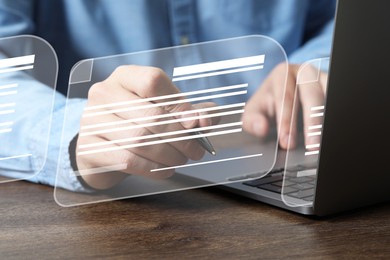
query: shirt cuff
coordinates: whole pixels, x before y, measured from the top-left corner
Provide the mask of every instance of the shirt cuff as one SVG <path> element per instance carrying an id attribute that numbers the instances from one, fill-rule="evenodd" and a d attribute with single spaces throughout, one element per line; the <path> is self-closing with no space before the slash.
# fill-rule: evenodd
<path id="1" fill-rule="evenodd" d="M 37 171 L 39 171 L 38 167 L 43 164 L 42 160 L 46 160 L 42 169 L 38 174 L 30 179 L 31 181 L 53 186 L 71 191 L 80 192 L 87 192 L 89 193 L 95 191 L 82 184 L 72 168 L 69 153 L 69 145 L 74 137 L 78 134 L 81 115 L 82 115 L 86 100 L 82 99 L 70 99 L 67 104 L 67 111 L 73 111 L 67 115 L 67 124 L 64 125 L 65 102 L 61 102 L 53 112 L 52 119 L 49 143 L 46 155 L 44 150 L 42 146 L 44 135 L 47 130 L 38 123 L 31 131 L 30 140 L 30 148 L 34 156 L 32 159 L 32 167 Z"/>

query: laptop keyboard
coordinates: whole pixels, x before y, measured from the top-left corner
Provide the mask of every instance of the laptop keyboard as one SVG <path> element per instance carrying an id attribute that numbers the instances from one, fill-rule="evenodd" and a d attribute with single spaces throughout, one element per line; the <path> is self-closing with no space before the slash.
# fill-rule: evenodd
<path id="1" fill-rule="evenodd" d="M 286 177 L 284 181 L 284 189 L 283 194 L 288 196 L 307 201 L 313 201 L 314 197 L 316 176 L 312 175 L 313 176 L 291 177 Z M 284 168 L 275 169 L 266 176 L 258 179 L 243 182 L 243 184 L 253 187 L 277 193 L 281 194 L 282 192 L 284 173 Z M 307 167 L 300 165 L 294 167 L 286 170 L 290 172 L 295 172 L 303 170 L 313 170 Z"/>

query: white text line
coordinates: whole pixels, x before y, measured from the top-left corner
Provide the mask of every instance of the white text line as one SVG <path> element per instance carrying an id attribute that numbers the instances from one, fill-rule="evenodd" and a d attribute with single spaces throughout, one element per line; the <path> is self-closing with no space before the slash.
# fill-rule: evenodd
<path id="1" fill-rule="evenodd" d="M 15 113 L 15 110 L 5 110 L 1 111 L 0 109 L 0 115 L 3 115 L 8 114 Z"/>
<path id="2" fill-rule="evenodd" d="M 17 91 L 9 91 L 5 92 L 0 92 L 0 96 L 4 96 L 17 94 Z"/>
<path id="3" fill-rule="evenodd" d="M 26 154 L 22 155 L 12 156 L 8 157 L 0 158 L 0 161 L 3 160 L 13 159 L 27 157 L 32 156 L 32 154 Z"/>
<path id="4" fill-rule="evenodd" d="M 115 151 L 118 150 L 128 149 L 145 146 L 152 145 L 160 144 L 179 141 L 195 139 L 203 137 L 206 137 L 222 135 L 241 132 L 242 130 L 240 127 L 239 129 L 235 129 L 223 131 L 207 133 L 203 134 L 196 135 L 192 135 L 175 138 L 147 142 L 121 146 L 117 146 L 108 148 L 92 150 L 88 151 L 78 152 L 77 154 L 78 156 L 92 154 L 103 152 Z"/>
<path id="5" fill-rule="evenodd" d="M 165 118 L 169 117 L 173 117 L 185 115 L 198 113 L 214 111 L 232 108 L 241 107 L 245 106 L 245 103 L 238 103 L 234 104 L 221 106 L 218 106 L 200 109 L 196 109 L 187 111 L 170 113 L 159 115 L 132 119 L 116 121 L 104 123 L 95 124 L 83 126 L 82 125 L 81 130 L 90 129 L 109 126 L 120 125 L 130 123 L 134 123 L 136 122 L 152 120 Z"/>
<path id="6" fill-rule="evenodd" d="M 309 152 L 305 152 L 305 156 L 311 155 L 315 155 L 319 154 L 319 151 L 311 151 Z"/>
<path id="7" fill-rule="evenodd" d="M 6 85 L 0 86 L 0 90 L 4 89 L 15 88 L 19 85 L 17 84 L 8 84 Z"/>
<path id="8" fill-rule="evenodd" d="M 12 132 L 12 128 L 8 128 L 6 129 L 0 129 L 0 134 Z"/>
<path id="9" fill-rule="evenodd" d="M 0 68 L 3 68 L 17 66 L 23 65 L 30 64 L 34 63 L 35 57 L 35 55 L 27 55 L 25 56 L 15 57 L 11 58 L 1 59 L 0 62 Z"/>
<path id="10" fill-rule="evenodd" d="M 311 110 L 314 111 L 319 110 L 323 110 L 324 108 L 324 106 L 314 106 L 316 107 L 311 107 Z"/>
<path id="11" fill-rule="evenodd" d="M 322 125 L 312 125 L 314 126 L 309 126 L 308 128 L 309 130 L 320 129 L 322 128 Z"/>
<path id="12" fill-rule="evenodd" d="M 79 145 L 79 149 L 87 148 L 91 147 L 102 146 L 111 144 L 115 144 L 127 142 L 131 142 L 136 141 L 149 139 L 153 138 L 157 138 L 169 136 L 182 134 L 191 133 L 199 131 L 205 131 L 217 129 L 230 127 L 237 126 L 241 126 L 243 122 L 233 122 L 235 123 L 230 123 L 219 125 L 215 125 L 206 127 L 202 127 L 170 132 L 164 133 L 154 134 L 129 138 L 120 139 L 111 141 L 107 141 L 101 142 L 82 145 Z"/>
<path id="13" fill-rule="evenodd" d="M 324 115 L 324 113 L 314 113 L 316 114 L 311 114 L 310 117 L 320 117 Z"/>
<path id="14" fill-rule="evenodd" d="M 132 100 L 128 101 L 112 103 L 108 104 L 94 106 L 90 106 L 85 108 L 85 111 L 95 110 L 97 109 L 108 108 L 117 106 L 130 105 L 138 103 L 148 102 L 160 100 L 164 99 L 168 99 L 188 96 L 193 95 L 203 94 L 207 93 L 223 91 L 248 87 L 247 83 L 243 84 L 241 84 L 214 88 L 198 90 L 194 91 L 177 93 L 178 94 L 165 95 L 154 97 L 139 99 Z"/>
<path id="15" fill-rule="evenodd" d="M 123 127 L 114 128 L 95 131 L 91 131 L 80 133 L 80 136 L 88 136 L 100 134 L 104 133 L 108 133 L 128 130 L 142 128 L 167 124 L 176 123 L 193 120 L 206 118 L 210 118 L 224 116 L 229 115 L 240 114 L 244 112 L 243 108 L 242 110 L 237 110 L 218 113 L 202 115 L 191 117 L 162 121 L 149 123 L 146 124 L 134 125 Z"/>
<path id="16" fill-rule="evenodd" d="M 248 71 L 255 70 L 263 69 L 265 67 L 262 65 L 258 65 L 260 66 L 255 66 L 242 68 L 226 70 L 222 71 L 213 72 L 200 74 L 188 76 L 185 76 L 174 78 L 171 80 L 174 82 L 180 81 L 193 79 L 207 77 L 222 75 Z"/>
<path id="17" fill-rule="evenodd" d="M 230 69 L 236 67 L 240 67 L 261 64 L 263 64 L 265 59 L 265 55 L 259 55 L 257 56 L 253 56 L 241 58 L 232 59 L 205 63 L 193 65 L 178 67 L 174 68 L 173 77 L 205 72 L 226 69 Z"/>
<path id="18" fill-rule="evenodd" d="M 117 171 L 119 171 L 127 169 L 127 164 L 125 163 L 123 164 L 118 164 L 116 165 L 99 167 L 95 168 L 85 169 L 77 171 L 73 171 L 71 172 L 77 176 L 82 176 L 94 174 L 110 172 Z"/>
<path id="19" fill-rule="evenodd" d="M 172 167 L 170 167 L 155 169 L 151 170 L 151 172 L 167 170 L 172 169 L 176 169 L 180 168 L 196 166 L 208 164 L 222 162 L 237 160 L 250 158 L 263 156 L 261 155 L 263 154 L 252 154 L 254 155 L 243 156 L 231 158 L 222 159 L 218 160 L 209 161 L 205 162 L 201 162 L 192 164 L 180 165 Z"/>
<path id="20" fill-rule="evenodd" d="M 19 71 L 33 69 L 34 66 L 32 65 L 26 65 L 28 66 L 14 67 L 16 68 L 2 69 L 0 70 L 0 74 L 5 73 L 17 71 Z"/>
<path id="21" fill-rule="evenodd" d="M 111 110 L 84 114 L 83 118 L 84 117 L 90 117 L 102 115 L 118 113 L 123 112 L 127 112 L 137 110 L 146 109 L 165 106 L 184 103 L 197 101 L 206 100 L 210 99 L 227 97 L 234 96 L 243 95 L 247 94 L 247 90 L 243 90 L 245 91 L 239 91 L 221 94 L 211 95 L 207 96 L 203 96 L 194 98 L 177 100 L 169 102 L 157 103 L 150 104 L 141 106 L 138 106 L 126 108 Z"/>

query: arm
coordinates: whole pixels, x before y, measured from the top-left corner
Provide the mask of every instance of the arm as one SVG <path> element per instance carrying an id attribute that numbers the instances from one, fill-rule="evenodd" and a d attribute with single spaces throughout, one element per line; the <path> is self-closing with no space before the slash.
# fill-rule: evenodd
<path id="1" fill-rule="evenodd" d="M 32 155 L 28 158 L 23 160 L 0 160 L 0 175 L 17 179 L 28 179 L 33 182 L 54 185 L 56 177 L 63 119 L 65 97 L 57 92 L 53 97 L 53 86 L 48 86 L 32 78 L 19 73 L 19 75 L 3 74 L 0 81 L 5 84 L 10 81 L 18 82 L 18 94 L 11 96 L 2 96 L 1 104 L 14 103 L 16 112 L 12 115 L 13 126 L 11 134 L 1 136 L 0 155 L 3 158 L 23 153 Z M 8 1 L 2 0 L 0 4 L 0 37 L 7 37 L 34 33 L 33 13 L 34 7 L 34 1 L 24 1 L 16 0 Z M 74 123 L 65 131 L 64 142 L 68 143 L 78 130 L 78 123 L 81 112 L 77 114 L 84 107 L 85 101 L 81 100 L 71 100 L 70 105 L 74 111 Z M 58 186 L 69 190 L 86 191 L 76 178 L 65 174 L 58 176 Z M 70 172 L 71 168 L 69 163 L 64 163 L 63 173 Z M 12 48 L 1 53 L 1 58 L 8 58 L 7 54 L 12 53 Z M 53 98 L 56 98 L 53 109 Z M 16 50 L 19 46 L 12 47 Z"/>

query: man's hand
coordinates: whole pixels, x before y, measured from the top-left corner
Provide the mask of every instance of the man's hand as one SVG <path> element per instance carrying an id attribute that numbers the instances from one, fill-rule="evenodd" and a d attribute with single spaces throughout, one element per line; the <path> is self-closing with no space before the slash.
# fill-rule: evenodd
<path id="1" fill-rule="evenodd" d="M 298 107 L 293 107 L 296 88 L 298 87 L 298 92 L 299 104 L 303 114 L 305 141 L 305 145 L 319 143 L 319 136 L 310 137 L 307 135 L 308 125 L 321 124 L 322 120 L 318 118 L 310 118 L 311 107 L 325 104 L 325 97 L 327 74 L 321 71 L 319 80 L 312 86 L 297 87 L 297 76 L 300 65 L 289 65 L 281 64 L 274 69 L 256 93 L 251 98 L 247 103 L 243 117 L 243 126 L 246 131 L 256 136 L 264 137 L 268 134 L 272 121 L 276 121 L 279 132 L 279 146 L 284 149 L 296 147 L 297 137 L 297 125 Z M 298 80 L 302 82 L 306 78 L 313 78 L 312 75 L 317 75 L 317 69 L 310 67 L 306 67 Z M 290 145 L 288 148 L 288 140 L 291 135 Z M 287 78 L 285 77 L 287 69 Z M 291 123 L 293 124 L 290 129 Z"/>
<path id="2" fill-rule="evenodd" d="M 76 156 L 77 165 L 84 180 L 91 186 L 98 189 L 106 189 L 116 184 L 129 174 L 143 175 L 154 178 L 163 178 L 172 175 L 175 170 L 166 170 L 151 174 L 151 170 L 161 168 L 185 164 L 188 159 L 197 160 L 201 159 L 205 152 L 195 139 L 172 142 L 165 142 L 152 145 L 134 147 L 121 150 L 120 146 L 131 144 L 140 144 L 144 142 L 174 138 L 174 135 L 166 136 L 160 134 L 184 130 L 196 127 L 204 127 L 214 124 L 210 118 L 194 119 L 166 124 L 152 124 L 158 122 L 198 116 L 197 112 L 181 115 L 180 112 L 213 106 L 215 103 L 205 103 L 193 105 L 187 102 L 181 97 L 173 97 L 161 99 L 153 99 L 153 97 L 160 97 L 166 95 L 178 94 L 179 91 L 163 71 L 152 67 L 130 66 L 120 66 L 104 81 L 93 85 L 88 94 L 88 102 L 81 121 L 81 129 L 77 143 Z M 114 172 L 83 175 L 83 169 L 92 169 L 114 165 L 128 165 L 120 172 Z M 114 150 L 106 151 L 90 154 L 81 154 L 91 145 L 100 145 L 96 148 L 114 147 Z M 110 123 L 110 126 L 98 127 L 91 130 L 91 126 Z M 162 103 L 180 100 L 184 102 L 163 105 Z M 91 114 L 91 108 L 97 108 L 99 113 Z M 124 105 L 119 104 L 128 101 L 133 103 Z M 111 128 L 115 131 L 103 131 Z M 87 134 L 94 130 L 96 134 Z M 140 126 L 143 124 L 150 124 L 147 126 Z"/>

